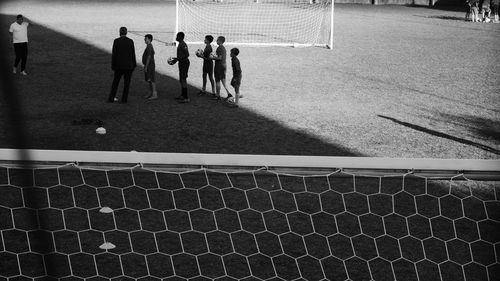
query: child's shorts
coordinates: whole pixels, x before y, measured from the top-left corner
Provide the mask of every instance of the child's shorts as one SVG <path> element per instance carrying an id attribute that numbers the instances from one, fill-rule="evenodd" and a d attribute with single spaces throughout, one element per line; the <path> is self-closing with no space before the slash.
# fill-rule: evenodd
<path id="1" fill-rule="evenodd" d="M 145 81 L 150 82 L 155 82 L 155 67 L 154 65 L 150 65 L 147 69 L 148 70 L 144 73 L 145 75 Z"/>
<path id="2" fill-rule="evenodd" d="M 240 76 L 235 76 L 237 77 L 233 77 L 230 84 L 231 84 L 231 86 L 235 87 L 239 87 L 241 85 L 241 81 L 242 77 Z"/>

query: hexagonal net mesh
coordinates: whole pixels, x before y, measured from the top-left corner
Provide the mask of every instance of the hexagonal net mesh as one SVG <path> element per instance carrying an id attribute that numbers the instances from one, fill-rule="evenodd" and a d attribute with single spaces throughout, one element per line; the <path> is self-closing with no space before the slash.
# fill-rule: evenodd
<path id="1" fill-rule="evenodd" d="M 500 261 L 500 187 L 498 182 L 479 182 L 457 177 L 437 180 L 410 174 L 366 176 L 337 169 L 318 174 L 290 173 L 268 168 L 219 170 L 203 167 L 149 167 L 138 165 L 126 167 L 88 166 L 73 163 L 66 165 L 42 165 L 27 167 L 5 164 L 0 166 L 0 277 L 10 280 L 38 280 L 41 276 L 68 280 L 291 280 L 499 280 Z"/>

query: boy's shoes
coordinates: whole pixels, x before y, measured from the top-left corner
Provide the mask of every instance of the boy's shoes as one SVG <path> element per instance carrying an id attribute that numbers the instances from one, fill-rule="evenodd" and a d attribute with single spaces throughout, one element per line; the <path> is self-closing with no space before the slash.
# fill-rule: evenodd
<path id="1" fill-rule="evenodd" d="M 218 101 L 220 101 L 222 99 L 218 96 L 213 96 L 212 99 Z"/>
<path id="2" fill-rule="evenodd" d="M 232 100 L 227 100 L 227 103 L 228 107 L 235 108 L 239 106 Z"/>
<path id="3" fill-rule="evenodd" d="M 115 97 L 114 100 L 114 102 L 118 102 L 119 100 L 119 99 Z"/>
<path id="4" fill-rule="evenodd" d="M 204 95 L 207 93 L 203 91 L 199 91 L 198 94 L 200 96 Z"/>
<path id="5" fill-rule="evenodd" d="M 17 69 L 14 67 L 13 66 L 12 73 L 15 74 L 17 73 Z"/>
<path id="6" fill-rule="evenodd" d="M 153 95 L 149 94 L 147 94 L 142 97 L 146 99 L 147 99 L 151 97 Z"/>
<path id="7" fill-rule="evenodd" d="M 28 75 L 25 71 L 21 71 L 20 74 L 24 76 L 27 76 Z"/>
<path id="8" fill-rule="evenodd" d="M 190 102 L 189 98 L 184 99 L 180 100 L 179 99 L 178 103 L 189 103 Z"/>
<path id="9" fill-rule="evenodd" d="M 149 101 L 158 99 L 158 96 L 150 96 L 150 97 L 146 99 Z"/>
<path id="10" fill-rule="evenodd" d="M 184 100 L 184 97 L 181 95 L 177 97 L 176 96 L 175 100 Z"/>

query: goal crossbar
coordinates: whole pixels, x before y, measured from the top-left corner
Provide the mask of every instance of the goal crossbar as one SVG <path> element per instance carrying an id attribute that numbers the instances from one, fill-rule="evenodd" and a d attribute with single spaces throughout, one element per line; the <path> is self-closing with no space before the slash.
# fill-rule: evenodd
<path id="1" fill-rule="evenodd" d="M 176 167 L 180 169 L 191 169 L 195 166 L 210 169 L 228 169 L 233 170 L 253 168 L 264 168 L 269 170 L 292 171 L 302 174 L 326 173 L 334 171 L 350 172 L 367 175 L 384 175 L 407 174 L 437 178 L 463 177 L 463 179 L 500 180 L 500 160 L 464 159 L 393 158 L 369 157 L 306 156 L 284 155 L 213 154 L 183 153 L 131 152 L 97 151 L 57 150 L 32 150 L 0 149 L 0 163 L 19 166 L 25 163 L 36 163 L 33 165 L 43 165 L 43 163 L 78 163 L 78 165 L 103 166 L 138 165 L 152 167 Z M 28 155 L 30 159 L 24 159 L 23 155 Z"/>

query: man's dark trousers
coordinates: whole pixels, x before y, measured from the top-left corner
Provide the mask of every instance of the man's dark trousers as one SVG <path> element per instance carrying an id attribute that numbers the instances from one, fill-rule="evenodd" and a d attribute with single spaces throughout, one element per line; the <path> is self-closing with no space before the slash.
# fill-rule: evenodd
<path id="1" fill-rule="evenodd" d="M 129 91 L 129 88 L 133 70 L 115 70 L 114 73 L 114 78 L 113 80 L 110 94 L 108 98 L 108 102 L 113 102 L 117 92 L 118 86 L 122 76 L 124 76 L 124 85 L 123 92 L 121 100 L 123 103 L 127 102 L 128 95 Z"/>
<path id="2" fill-rule="evenodd" d="M 24 71 L 26 67 L 26 64 L 28 52 L 28 43 L 26 42 L 22 42 L 24 43 L 14 43 L 15 59 L 14 66 L 17 67 L 19 63 L 20 61 L 21 63 L 21 71 Z"/>

